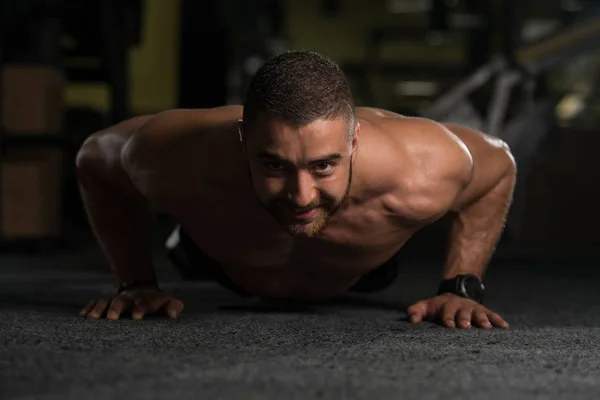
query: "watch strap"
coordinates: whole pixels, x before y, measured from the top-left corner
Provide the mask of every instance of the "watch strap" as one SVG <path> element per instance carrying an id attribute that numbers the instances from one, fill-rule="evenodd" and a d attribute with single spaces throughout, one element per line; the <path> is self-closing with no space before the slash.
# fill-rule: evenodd
<path id="1" fill-rule="evenodd" d="M 471 299 L 481 303 L 483 302 L 484 294 L 484 289 L 485 287 L 483 283 L 477 276 L 470 274 L 465 274 L 463 275 L 457 275 L 456 277 L 442 281 L 438 288 L 437 295 L 440 295 L 444 293 L 451 293 L 462 297 Z"/>

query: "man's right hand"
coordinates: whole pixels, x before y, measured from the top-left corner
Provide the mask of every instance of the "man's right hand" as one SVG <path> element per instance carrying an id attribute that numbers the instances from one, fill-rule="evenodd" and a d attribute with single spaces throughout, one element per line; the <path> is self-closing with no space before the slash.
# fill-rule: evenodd
<path id="1" fill-rule="evenodd" d="M 80 316 L 85 316 L 92 319 L 97 319 L 102 318 L 105 314 L 107 319 L 118 320 L 122 313 L 130 313 L 133 320 L 141 320 L 145 315 L 159 313 L 167 316 L 170 318 L 177 318 L 183 310 L 184 305 L 181 301 L 166 293 L 155 288 L 138 289 L 126 290 L 113 297 L 92 301 L 80 312 Z"/>

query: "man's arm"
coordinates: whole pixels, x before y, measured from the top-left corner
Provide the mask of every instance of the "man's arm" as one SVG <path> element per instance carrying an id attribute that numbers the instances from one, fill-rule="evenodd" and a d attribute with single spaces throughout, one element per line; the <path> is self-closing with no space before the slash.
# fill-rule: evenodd
<path id="1" fill-rule="evenodd" d="M 131 313 L 131 317 L 137 321 L 146 315 L 162 312 L 172 318 L 178 317 L 184 306 L 182 302 L 158 288 L 148 241 L 148 214 L 152 211 L 162 211 L 177 217 L 182 202 L 188 198 L 189 176 L 185 173 L 190 166 L 190 160 L 198 159 L 198 132 L 203 131 L 201 122 L 208 116 L 221 113 L 184 110 L 169 110 L 153 116 L 135 118 L 93 135 L 85 142 L 77 156 L 77 174 L 84 204 L 96 237 L 115 275 L 118 291 L 116 295 L 92 301 L 81 310 L 80 315 L 96 319 L 106 314 L 108 319 L 118 319 L 124 313 Z"/>
<path id="2" fill-rule="evenodd" d="M 115 274 L 117 286 L 130 281 L 155 282 L 151 256 L 147 244 L 149 202 L 133 183 L 124 165 L 123 148 L 142 125 L 153 117 L 147 116 L 132 119 L 90 136 L 77 154 L 76 164 L 77 176 L 83 202 L 93 230 L 97 239 L 107 258 L 110 266 Z"/>
<path id="3" fill-rule="evenodd" d="M 77 173 L 83 201 L 96 236 L 116 276 L 118 285 L 132 281 L 154 281 L 154 274 L 147 240 L 148 232 L 148 212 L 159 210 L 176 216 L 186 202 L 198 195 L 199 185 L 190 185 L 190 179 L 199 180 L 200 171 L 207 170 L 210 166 L 199 166 L 199 162 L 209 163 L 208 157 L 202 157 L 202 151 L 209 151 L 204 144 L 204 128 L 230 121 L 235 125 L 235 117 L 241 114 L 241 107 L 222 107 L 208 110 L 168 110 L 156 115 L 134 118 L 93 135 L 84 143 L 77 156 Z"/>
<path id="4" fill-rule="evenodd" d="M 487 266 L 503 231 L 507 214 L 511 204 L 516 178 L 516 165 L 508 147 L 504 142 L 456 124 L 448 124 L 445 126 L 465 144 L 472 157 L 472 171 L 468 181 L 458 183 L 464 186 L 451 206 L 453 213 L 446 262 L 442 274 L 444 279 L 449 279 L 462 274 L 474 274 L 482 280 Z"/>
<path id="5" fill-rule="evenodd" d="M 420 137 L 426 138 L 418 145 L 425 149 L 419 158 L 423 188 L 415 202 L 424 222 L 434 220 L 449 212 L 453 217 L 446 261 L 442 275 L 445 280 L 457 275 L 472 274 L 482 278 L 503 229 L 507 212 L 511 203 L 516 173 L 516 166 L 507 146 L 501 141 L 464 127 L 453 124 L 443 125 L 422 119 Z M 453 294 L 445 293 L 416 303 L 408 307 L 407 313 L 414 324 L 424 319 L 438 320 L 448 327 L 470 328 L 472 323 L 481 328 L 509 327 L 508 323 L 499 315 L 476 302 Z"/>

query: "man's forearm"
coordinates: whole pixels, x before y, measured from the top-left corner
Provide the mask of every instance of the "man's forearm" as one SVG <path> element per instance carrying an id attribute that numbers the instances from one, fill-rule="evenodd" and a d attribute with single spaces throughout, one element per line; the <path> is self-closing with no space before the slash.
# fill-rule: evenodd
<path id="1" fill-rule="evenodd" d="M 106 256 L 111 268 L 115 274 L 117 286 L 129 281 L 155 282 L 155 276 L 147 239 L 148 229 L 148 209 L 141 202 L 128 198 L 96 178 L 93 174 L 84 171 L 79 173 L 80 190 L 87 214 L 97 239 Z"/>
<path id="2" fill-rule="evenodd" d="M 512 200 L 516 177 L 515 171 L 512 167 L 509 172 L 503 176 L 493 188 L 481 197 L 455 214 L 452 222 L 447 253 L 446 264 L 443 270 L 443 279 L 449 279 L 461 274 L 473 274 L 482 279 L 490 259 L 495 249 L 504 228 L 506 219 Z"/>

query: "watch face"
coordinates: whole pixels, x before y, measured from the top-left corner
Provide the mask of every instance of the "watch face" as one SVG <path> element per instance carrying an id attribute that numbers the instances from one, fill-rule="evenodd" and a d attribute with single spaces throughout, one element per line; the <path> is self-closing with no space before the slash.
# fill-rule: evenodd
<path id="1" fill-rule="evenodd" d="M 483 283 L 475 276 L 465 276 L 461 283 L 461 291 L 462 291 L 472 298 L 477 299 L 481 298 L 483 296 L 485 287 Z"/>

